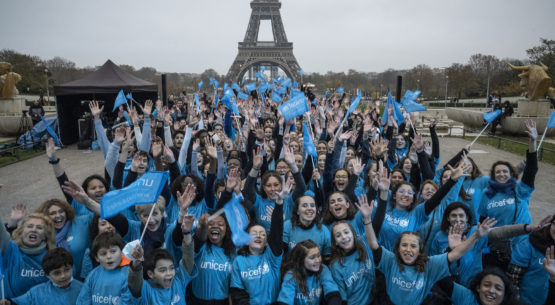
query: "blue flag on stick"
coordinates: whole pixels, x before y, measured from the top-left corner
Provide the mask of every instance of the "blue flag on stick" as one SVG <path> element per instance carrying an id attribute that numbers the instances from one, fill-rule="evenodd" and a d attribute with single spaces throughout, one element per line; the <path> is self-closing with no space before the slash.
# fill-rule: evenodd
<path id="1" fill-rule="evenodd" d="M 287 92 L 287 88 L 285 87 L 279 87 L 274 90 L 281 95 L 285 95 Z"/>
<path id="2" fill-rule="evenodd" d="M 278 103 L 278 104 L 282 102 L 283 99 L 280 94 L 275 91 L 273 91 L 272 94 L 271 98 L 274 102 Z"/>
<path id="3" fill-rule="evenodd" d="M 261 66 L 260 68 L 260 72 L 263 73 L 265 72 L 266 68 L 265 66 Z"/>
<path id="4" fill-rule="evenodd" d="M 209 77 L 209 84 L 211 87 L 214 83 L 215 79 L 213 77 Z"/>
<path id="5" fill-rule="evenodd" d="M 503 112 L 499 109 L 496 110 L 491 112 L 484 113 L 483 116 L 484 120 L 490 124 Z"/>
<path id="6" fill-rule="evenodd" d="M 264 82 L 266 82 L 266 80 L 263 74 L 259 72 L 257 72 L 256 74 L 255 72 L 255 77 L 258 78 Z"/>
<path id="7" fill-rule="evenodd" d="M 351 112 L 355 110 L 358 106 L 361 100 L 361 91 L 359 91 L 357 96 L 349 108 L 345 116 L 346 117 L 348 117 Z"/>
<path id="8" fill-rule="evenodd" d="M 295 80 L 294 79 L 292 86 L 293 88 L 297 88 L 298 86 L 298 82 Z"/>
<path id="9" fill-rule="evenodd" d="M 298 95 L 292 98 L 278 107 L 278 109 L 284 118 L 285 121 L 289 121 L 303 114 L 309 110 L 304 94 L 302 95 Z"/>
<path id="10" fill-rule="evenodd" d="M 221 103 L 222 101 L 230 110 L 231 108 L 231 99 L 233 95 L 234 95 L 232 90 L 229 87 L 228 89 L 224 91 L 224 95 L 221 99 Z"/>
<path id="11" fill-rule="evenodd" d="M 317 156 L 317 152 L 313 141 L 305 122 L 302 122 L 303 128 L 303 144 L 305 152 L 306 153 L 311 156 L 316 158 Z"/>
<path id="12" fill-rule="evenodd" d="M 284 87 L 291 87 L 292 83 L 291 79 L 287 78 L 289 79 L 283 80 L 281 85 Z"/>
<path id="13" fill-rule="evenodd" d="M 213 82 L 214 88 L 218 88 L 220 83 L 216 80 L 214 80 L 214 84 Z"/>
<path id="14" fill-rule="evenodd" d="M 198 83 L 199 91 L 200 91 L 203 85 L 203 81 L 202 80 Z"/>
<path id="15" fill-rule="evenodd" d="M 249 95 L 241 91 L 239 91 L 237 95 L 237 98 L 241 100 L 248 100 L 249 96 Z"/>
<path id="16" fill-rule="evenodd" d="M 251 237 L 245 230 L 248 224 L 248 219 L 244 209 L 241 205 L 239 200 L 234 193 L 232 199 L 224 205 L 224 212 L 229 225 L 232 232 L 232 241 L 236 247 L 247 245 L 251 242 Z"/>
<path id="17" fill-rule="evenodd" d="M 343 87 L 339 87 L 336 91 L 338 93 L 344 93 L 344 88 Z"/>
<path id="18" fill-rule="evenodd" d="M 132 126 L 132 124 L 129 116 L 127 112 L 125 111 L 124 110 L 123 115 L 126 120 L 128 126 Z"/>
<path id="19" fill-rule="evenodd" d="M 255 91 L 256 89 L 256 83 L 251 83 L 247 84 L 243 87 L 247 90 L 246 91 L 250 93 L 251 91 Z"/>
<path id="20" fill-rule="evenodd" d="M 155 203 L 160 195 L 162 190 L 165 185 L 168 178 L 168 172 L 148 171 L 144 175 L 128 186 L 122 189 L 111 191 L 103 195 L 100 203 L 101 213 L 101 218 L 106 219 L 111 217 L 123 210 L 132 206 L 143 204 L 150 204 Z"/>
<path id="21" fill-rule="evenodd" d="M 555 111 L 552 111 L 550 118 L 547 124 L 546 128 L 551 128 L 555 127 Z"/>
<path id="22" fill-rule="evenodd" d="M 268 86 L 265 82 L 264 84 L 260 84 L 259 88 L 259 92 L 263 97 L 263 94 L 267 91 L 268 87 Z"/>
<path id="23" fill-rule="evenodd" d="M 198 94 L 196 93 L 195 92 L 194 98 L 196 111 L 198 112 L 200 107 L 199 102 Z"/>
<path id="24" fill-rule="evenodd" d="M 240 115 L 237 104 L 236 103 L 235 98 L 232 98 L 231 103 L 231 108 L 235 116 L 239 116 Z"/>
<path id="25" fill-rule="evenodd" d="M 45 126 L 45 128 L 49 135 L 52 136 L 53 139 L 56 145 L 56 146 L 60 147 L 61 145 L 60 141 L 57 135 L 47 122 L 43 116 L 40 116 L 41 120 Z"/>
<path id="26" fill-rule="evenodd" d="M 382 120 L 386 125 L 388 122 L 388 111 L 390 104 L 393 108 L 393 116 L 395 120 L 398 125 L 402 124 L 405 120 L 405 119 L 400 108 L 400 105 L 393 99 L 392 95 L 388 91 L 388 99 L 385 108 L 384 107 L 384 112 L 382 116 Z"/>
<path id="27" fill-rule="evenodd" d="M 131 101 L 133 101 L 134 100 L 131 93 L 128 93 L 126 96 L 127 99 Z"/>
<path id="28" fill-rule="evenodd" d="M 427 109 L 426 107 L 414 101 L 418 98 L 418 97 L 421 92 L 419 91 L 412 92 L 414 91 L 407 90 L 401 102 L 403 105 L 407 113 L 410 113 L 422 111 L 426 111 Z"/>
<path id="29" fill-rule="evenodd" d="M 125 105 L 127 101 L 127 100 L 124 94 L 123 90 L 120 90 L 115 100 L 114 107 L 113 106 L 113 111 L 114 111 L 121 105 Z"/>
<path id="30" fill-rule="evenodd" d="M 241 90 L 239 86 L 236 82 L 233 82 L 231 86 L 232 89 L 237 91 L 240 92 Z"/>

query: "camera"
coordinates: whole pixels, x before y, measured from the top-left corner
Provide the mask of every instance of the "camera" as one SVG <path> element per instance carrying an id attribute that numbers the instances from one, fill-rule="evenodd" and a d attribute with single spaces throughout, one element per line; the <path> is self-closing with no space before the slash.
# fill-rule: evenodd
<path id="1" fill-rule="evenodd" d="M 81 106 L 84 107 L 88 107 L 89 103 L 93 100 L 81 100 L 80 103 Z M 100 107 L 104 105 L 106 103 L 102 100 L 98 100 L 97 102 Z"/>

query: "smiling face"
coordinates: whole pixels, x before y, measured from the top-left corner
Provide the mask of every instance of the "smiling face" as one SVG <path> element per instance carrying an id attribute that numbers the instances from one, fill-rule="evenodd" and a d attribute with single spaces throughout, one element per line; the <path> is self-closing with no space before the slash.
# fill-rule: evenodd
<path id="1" fill-rule="evenodd" d="M 154 269 L 147 271 L 147 275 L 163 288 L 167 289 L 171 288 L 175 275 L 175 268 L 174 264 L 172 260 L 164 259 L 159 259 L 156 263 Z"/>
<path id="2" fill-rule="evenodd" d="M 339 247 L 346 251 L 351 251 L 354 247 L 354 243 L 355 237 L 350 227 L 345 223 L 339 223 L 333 227 L 332 235 L 334 240 L 332 242 L 336 243 Z"/>
<path id="3" fill-rule="evenodd" d="M 327 147 L 326 143 L 322 142 L 318 143 L 318 144 L 316 148 L 317 152 L 317 153 L 320 157 L 320 155 L 325 155 L 327 151 Z"/>
<path id="4" fill-rule="evenodd" d="M 48 209 L 48 215 L 49 217 L 52 221 L 56 230 L 59 230 L 63 228 L 67 220 L 67 216 L 65 210 L 61 207 L 55 204 Z"/>
<path id="5" fill-rule="evenodd" d="M 316 216 L 316 207 L 314 198 L 313 198 L 309 196 L 303 196 L 298 199 L 299 203 L 297 213 L 302 224 L 306 226 L 310 225 L 314 220 Z"/>
<path id="6" fill-rule="evenodd" d="M 441 184 L 444 185 L 448 180 L 449 178 L 450 180 L 451 175 L 451 171 L 449 170 L 444 170 L 441 177 Z"/>
<path id="7" fill-rule="evenodd" d="M 221 247 L 224 238 L 226 233 L 226 223 L 225 219 L 221 216 L 218 216 L 208 222 L 208 237 L 211 243 L 219 247 Z"/>
<path id="8" fill-rule="evenodd" d="M 113 270 L 119 266 L 121 262 L 121 255 L 122 253 L 120 248 L 117 245 L 113 245 L 108 248 L 104 247 L 100 248 L 97 253 L 95 258 L 105 269 L 109 270 Z"/>
<path id="9" fill-rule="evenodd" d="M 452 226 L 459 225 L 464 231 L 466 228 L 468 219 L 466 214 L 464 210 L 462 208 L 458 208 L 451 211 L 448 216 L 450 225 Z"/>
<path id="10" fill-rule="evenodd" d="M 403 176 L 400 172 L 397 171 L 393 171 L 390 177 L 391 184 L 390 188 L 392 188 L 401 182 L 404 181 L 404 177 Z"/>
<path id="11" fill-rule="evenodd" d="M 405 148 L 406 144 L 405 140 L 403 136 L 399 135 L 397 138 L 396 147 L 397 149 L 401 149 Z"/>
<path id="12" fill-rule="evenodd" d="M 413 265 L 418 257 L 420 253 L 419 240 L 418 236 L 411 234 L 403 234 L 400 241 L 399 248 L 399 253 L 402 260 L 404 264 L 409 265 Z"/>
<path id="13" fill-rule="evenodd" d="M 289 165 L 284 161 L 282 160 L 283 161 L 279 161 L 276 165 L 276 171 L 280 174 L 278 175 L 284 176 L 290 169 Z"/>
<path id="14" fill-rule="evenodd" d="M 508 166 L 502 164 L 498 164 L 494 169 L 494 178 L 496 182 L 501 183 L 506 183 L 511 177 L 511 175 L 510 170 Z"/>
<path id="15" fill-rule="evenodd" d="M 355 157 L 355 152 L 352 148 L 348 148 L 346 152 L 345 158 L 347 159 L 351 159 Z"/>
<path id="16" fill-rule="evenodd" d="M 147 225 L 149 231 L 154 232 L 158 230 L 162 221 L 163 215 L 162 211 L 157 207 L 156 207 L 153 212 L 149 221 Z M 144 212 L 139 215 L 142 223 L 144 225 L 148 219 L 148 218 L 150 211 L 149 209 L 148 211 Z"/>
<path id="17" fill-rule="evenodd" d="M 477 289 L 478 294 L 481 304 L 488 305 L 500 305 L 503 301 L 505 290 L 505 286 L 501 278 L 493 274 L 489 274 L 484 277 L 480 283 L 479 287 Z"/>
<path id="18" fill-rule="evenodd" d="M 338 191 L 344 191 L 347 187 L 349 178 L 348 173 L 347 171 L 342 169 L 343 170 L 340 170 L 336 171 L 333 182 L 334 182 L 335 186 Z"/>
<path id="19" fill-rule="evenodd" d="M 320 248 L 316 247 L 308 250 L 308 252 L 304 260 L 304 267 L 309 271 L 314 272 L 318 272 L 320 269 L 322 261 L 319 249 Z"/>
<path id="20" fill-rule="evenodd" d="M 51 270 L 47 277 L 55 284 L 55 285 L 63 288 L 67 288 L 70 284 L 72 277 L 73 269 L 71 265 L 67 265 Z"/>
<path id="21" fill-rule="evenodd" d="M 325 165 L 326 155 L 324 154 L 320 155 L 318 155 L 317 167 L 320 172 L 320 173 L 324 173 L 323 172 Z"/>
<path id="22" fill-rule="evenodd" d="M 330 196 L 329 201 L 329 210 L 332 215 L 338 220 L 345 219 L 347 216 L 348 212 L 349 204 L 345 197 L 340 193 L 334 193 Z"/>
<path id="23" fill-rule="evenodd" d="M 115 228 L 111 223 L 106 220 L 102 219 L 99 219 L 98 224 L 98 234 L 100 234 L 106 232 L 115 232 Z"/>
<path id="24" fill-rule="evenodd" d="M 264 250 L 267 244 L 267 233 L 264 227 L 263 227 L 259 225 L 255 225 L 250 228 L 248 233 L 252 238 L 251 242 L 249 244 L 249 252 L 252 254 L 261 254 Z"/>
<path id="25" fill-rule="evenodd" d="M 414 192 L 410 185 L 404 184 L 399 187 L 396 192 L 396 203 L 395 207 L 399 209 L 406 209 L 412 204 L 414 196 Z"/>
<path id="26" fill-rule="evenodd" d="M 148 157 L 143 156 L 139 156 L 138 159 L 137 174 L 140 175 L 144 174 L 148 168 Z M 138 151 L 137 153 L 139 153 Z"/>
<path id="27" fill-rule="evenodd" d="M 182 145 L 184 140 L 184 135 L 182 133 L 178 133 L 174 136 L 173 140 L 174 146 L 177 148 L 181 148 Z"/>
<path id="28" fill-rule="evenodd" d="M 422 198 L 425 200 L 427 200 L 431 198 L 437 191 L 437 190 L 434 185 L 430 183 L 426 183 L 422 188 Z"/>
<path id="29" fill-rule="evenodd" d="M 280 182 L 277 177 L 270 176 L 263 185 L 263 189 L 269 200 L 275 200 L 277 197 L 279 192 L 281 192 L 282 186 Z"/>
<path id="30" fill-rule="evenodd" d="M 408 159 L 405 159 L 403 164 L 402 169 L 406 174 L 410 174 L 412 166 L 412 164 L 410 160 L 410 159 L 406 158 Z"/>
<path id="31" fill-rule="evenodd" d="M 24 246 L 31 247 L 36 247 L 40 245 L 42 241 L 46 239 L 45 225 L 42 219 L 36 218 L 28 218 L 30 219 L 23 224 L 22 238 L 22 242 Z"/>
<path id="32" fill-rule="evenodd" d="M 87 186 L 86 191 L 87 195 L 97 202 L 99 202 L 102 197 L 106 192 L 106 188 L 104 184 L 98 179 L 92 179 Z"/>

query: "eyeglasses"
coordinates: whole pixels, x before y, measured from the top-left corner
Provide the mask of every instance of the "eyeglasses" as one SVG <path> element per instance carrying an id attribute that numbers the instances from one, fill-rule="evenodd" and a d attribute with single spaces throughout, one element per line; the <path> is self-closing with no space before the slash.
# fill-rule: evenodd
<path id="1" fill-rule="evenodd" d="M 407 191 L 403 189 L 401 189 L 397 191 L 401 194 L 403 194 L 407 193 L 409 195 L 414 195 L 414 192 L 410 190 Z"/>
<path id="2" fill-rule="evenodd" d="M 252 237 L 265 237 L 267 236 L 265 232 L 252 232 L 248 234 Z"/>

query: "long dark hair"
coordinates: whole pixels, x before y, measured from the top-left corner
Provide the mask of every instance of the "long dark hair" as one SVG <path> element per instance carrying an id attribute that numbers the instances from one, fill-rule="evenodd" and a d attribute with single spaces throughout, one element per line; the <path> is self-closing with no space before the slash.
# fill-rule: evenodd
<path id="1" fill-rule="evenodd" d="M 512 164 L 506 161 L 500 160 L 498 161 L 497 161 L 491 166 L 490 173 L 490 179 L 491 179 L 495 180 L 494 175 L 495 167 L 499 165 L 504 165 L 508 167 L 512 178 L 518 178 L 518 173 L 517 171 Z"/>
<path id="2" fill-rule="evenodd" d="M 176 178 L 171 184 L 171 192 L 174 197 L 177 201 L 177 191 L 180 191 L 182 194 L 185 190 L 186 186 L 184 182 L 186 178 L 190 178 L 195 186 L 196 188 L 196 196 L 193 203 L 194 204 L 203 200 L 205 196 L 204 191 L 204 182 L 198 177 L 195 175 L 190 174 L 186 175 L 181 175 Z"/>
<path id="3" fill-rule="evenodd" d="M 282 264 L 281 271 L 281 280 L 283 281 L 285 274 L 289 271 L 291 271 L 293 279 L 295 279 L 300 291 L 304 295 L 308 295 L 308 289 L 306 280 L 309 275 L 309 271 L 304 267 L 304 261 L 308 254 L 311 249 L 318 248 L 318 246 L 315 242 L 310 239 L 301 242 L 296 245 L 291 251 L 288 256 L 287 260 Z M 316 274 L 316 277 L 319 278 L 323 267 L 321 265 L 319 270 Z"/>
<path id="4" fill-rule="evenodd" d="M 399 188 L 404 185 L 409 185 L 414 194 L 413 195 L 413 199 L 411 203 L 407 209 L 407 211 L 411 211 L 417 204 L 417 196 L 415 187 L 410 183 L 406 181 L 400 181 L 392 190 L 390 202 L 390 208 L 394 210 L 396 203 L 396 193 Z"/>
<path id="5" fill-rule="evenodd" d="M 507 276 L 503 271 L 496 267 L 489 267 L 484 270 L 476 275 L 471 281 L 469 287 L 475 296 L 476 300 L 479 301 L 479 297 L 478 290 L 484 277 L 488 275 L 493 275 L 499 277 L 502 281 L 505 287 L 504 292 L 503 300 L 501 305 L 514 305 L 521 304 L 517 301 L 517 297 L 515 293 L 510 280 Z"/>
<path id="6" fill-rule="evenodd" d="M 279 182 L 281 184 L 283 183 L 282 179 L 280 175 L 277 171 L 271 170 L 269 170 L 264 173 L 261 178 L 259 194 L 262 198 L 266 198 L 268 197 L 265 191 L 264 190 L 264 186 L 271 177 L 275 177 Z"/>
<path id="7" fill-rule="evenodd" d="M 470 229 L 471 225 L 473 222 L 473 216 L 471 211 L 469 207 L 465 204 L 457 201 L 458 202 L 453 202 L 448 205 L 445 209 L 440 227 L 440 230 L 448 234 L 450 226 L 451 226 L 449 219 L 449 215 L 452 211 L 457 209 L 460 208 L 465 212 L 467 219 L 467 225 L 465 233 Z"/>
<path id="8" fill-rule="evenodd" d="M 338 246 L 334 236 L 333 230 L 336 226 L 342 224 L 346 224 L 352 232 L 354 240 L 354 248 L 358 253 L 358 257 L 355 261 L 364 262 L 366 258 L 366 251 L 363 243 L 356 237 L 356 233 L 354 229 L 350 223 L 344 220 L 341 220 L 333 225 L 330 230 L 331 234 L 331 256 L 329 266 L 337 261 L 343 267 L 344 259 L 348 254 L 349 250 L 346 250 Z"/>
<path id="9" fill-rule="evenodd" d="M 227 220 L 224 213 L 223 215 L 219 215 L 224 219 L 226 226 L 226 230 L 225 235 L 222 241 L 222 247 L 220 247 L 224 250 L 224 254 L 229 257 L 229 256 L 235 252 L 235 247 L 232 241 L 232 237 L 231 235 L 232 233 Z M 209 251 L 213 250 L 211 248 L 213 244 L 211 243 L 209 238 L 207 238 L 206 241 L 206 245 Z M 214 211 L 209 212 L 209 215 L 212 215 L 216 213 L 215 209 Z"/>
<path id="10" fill-rule="evenodd" d="M 425 247 L 424 242 L 420 233 L 416 232 L 408 231 L 403 231 L 396 241 L 394 248 L 394 253 L 396 258 L 397 264 L 401 272 L 405 271 L 404 270 L 404 263 L 402 260 L 400 253 L 400 245 L 402 237 L 406 235 L 413 235 L 418 238 L 419 254 L 414 263 L 414 266 L 417 272 L 421 273 L 425 271 L 426 264 L 429 259 L 428 255 L 427 255 Z"/>
<path id="11" fill-rule="evenodd" d="M 346 219 L 348 220 L 352 220 L 355 216 L 357 212 L 357 210 L 355 206 L 350 202 L 349 198 L 344 192 L 336 191 L 331 194 L 328 198 L 327 207 L 324 212 L 323 217 L 323 223 L 326 225 L 331 225 L 334 221 L 338 221 L 335 217 L 331 212 L 329 206 L 329 201 L 331 197 L 335 194 L 340 194 L 348 204 L 347 211 Z"/>
<path id="12" fill-rule="evenodd" d="M 93 174 L 93 175 L 87 177 L 83 182 L 81 186 L 85 191 L 86 192 L 89 185 L 92 180 L 99 180 L 104 186 L 107 193 L 110 189 L 110 187 L 107 181 L 101 176 L 97 174 Z"/>
<path id="13" fill-rule="evenodd" d="M 306 195 L 305 195 L 298 197 L 295 201 L 295 203 L 292 211 L 291 222 L 292 226 L 296 226 L 303 227 L 305 226 L 301 223 L 300 218 L 297 212 L 300 204 L 300 200 L 304 197 L 309 197 L 313 199 L 315 202 L 315 198 L 312 196 Z M 312 223 L 317 225 L 318 229 L 321 229 L 321 225 L 320 219 L 321 215 L 319 210 L 317 206 L 316 207 L 315 217 Z"/>

